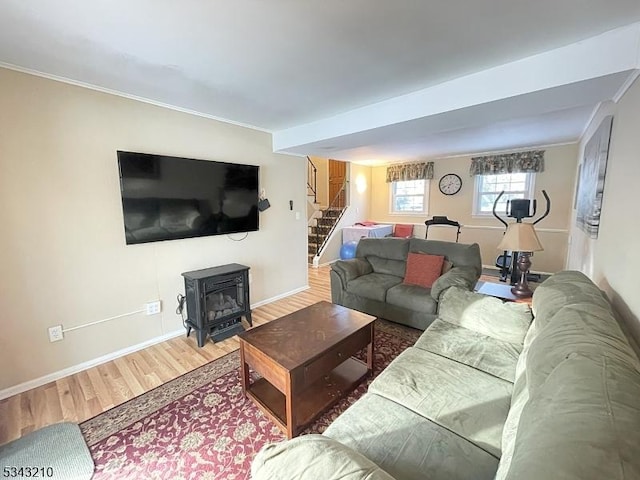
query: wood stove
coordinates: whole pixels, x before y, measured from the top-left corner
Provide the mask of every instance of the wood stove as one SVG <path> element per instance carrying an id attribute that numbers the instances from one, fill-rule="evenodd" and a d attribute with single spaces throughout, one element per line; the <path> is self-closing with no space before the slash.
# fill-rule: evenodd
<path id="1" fill-rule="evenodd" d="M 203 347 L 208 335 L 215 341 L 219 341 L 244 331 L 242 320 L 243 315 L 252 327 L 251 312 L 249 298 L 249 267 L 238 264 L 230 264 L 211 268 L 182 273 L 185 283 L 187 318 L 185 325 L 188 337 L 192 329 L 196 331 L 198 346 Z"/>

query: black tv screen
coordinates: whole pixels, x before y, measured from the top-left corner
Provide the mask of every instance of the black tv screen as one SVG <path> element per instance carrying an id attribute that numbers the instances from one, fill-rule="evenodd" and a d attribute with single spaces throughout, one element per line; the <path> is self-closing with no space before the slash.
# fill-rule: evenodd
<path id="1" fill-rule="evenodd" d="M 118 159 L 126 242 L 130 244 L 252 231 L 258 230 L 258 189 L 259 167 L 255 166 L 122 151 L 117 151 Z"/>

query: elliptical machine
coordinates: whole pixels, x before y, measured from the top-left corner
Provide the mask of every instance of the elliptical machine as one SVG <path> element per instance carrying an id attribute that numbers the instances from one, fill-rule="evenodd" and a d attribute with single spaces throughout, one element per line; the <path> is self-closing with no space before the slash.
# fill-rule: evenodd
<path id="1" fill-rule="evenodd" d="M 513 199 L 507 201 L 506 208 L 506 212 L 507 217 L 516 218 L 516 223 L 522 223 L 523 218 L 531 218 L 536 215 L 537 205 L 536 199 L 531 200 L 527 199 Z M 519 275 L 517 268 L 514 268 L 517 263 L 519 252 L 512 252 L 504 251 L 503 254 L 497 257 L 495 266 L 500 268 L 500 281 L 506 282 L 508 278 L 512 285 L 517 284 Z M 541 190 L 546 202 L 546 209 L 543 215 L 532 223 L 534 226 L 549 215 L 551 207 L 551 201 L 545 190 Z M 508 227 L 508 223 L 497 215 L 496 208 L 500 199 L 505 192 L 503 190 L 496 199 L 493 206 L 492 213 L 505 227 L 505 234 Z M 527 280 L 532 281 L 539 281 L 541 276 L 527 273 Z M 533 212 L 531 212 L 531 206 L 533 206 Z"/>

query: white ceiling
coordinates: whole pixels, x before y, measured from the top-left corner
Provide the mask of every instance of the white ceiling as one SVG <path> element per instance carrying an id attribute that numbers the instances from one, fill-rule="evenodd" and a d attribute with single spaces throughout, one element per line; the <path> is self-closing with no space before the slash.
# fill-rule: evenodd
<path id="1" fill-rule="evenodd" d="M 443 3 L 414 0 L 320 0 L 206 0 L 1 0 L 0 5 L 0 60 L 3 64 L 271 131 L 276 151 L 327 156 L 349 160 L 400 159 L 506 149 L 577 140 L 597 103 L 614 97 L 640 66 L 640 23 L 640 0 L 449 0 Z M 518 61 L 545 52 L 558 52 L 544 57 L 544 70 L 533 70 L 537 63 Z M 507 70 L 513 83 L 499 85 Z M 593 56 L 579 49 L 586 41 Z M 510 84 L 523 85 L 519 91 L 512 91 Z M 628 24 L 628 29 L 605 33 Z M 507 64 L 512 69 L 493 71 Z"/>

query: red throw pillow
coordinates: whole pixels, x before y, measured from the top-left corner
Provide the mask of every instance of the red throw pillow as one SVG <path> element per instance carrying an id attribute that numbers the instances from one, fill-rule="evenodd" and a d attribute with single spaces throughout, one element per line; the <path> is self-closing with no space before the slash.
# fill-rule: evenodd
<path id="1" fill-rule="evenodd" d="M 437 279 L 441 276 L 444 260 L 444 256 L 433 255 L 421 253 L 408 253 L 406 271 L 403 283 L 410 285 L 418 285 L 429 289 Z"/>

